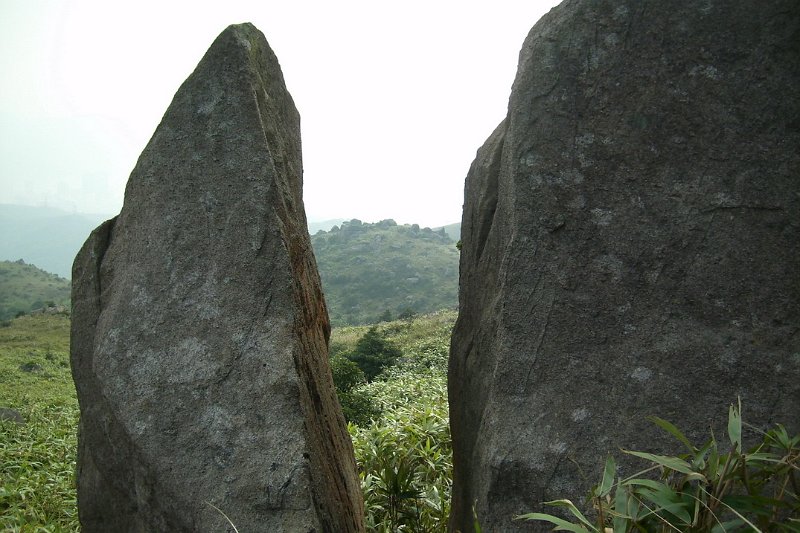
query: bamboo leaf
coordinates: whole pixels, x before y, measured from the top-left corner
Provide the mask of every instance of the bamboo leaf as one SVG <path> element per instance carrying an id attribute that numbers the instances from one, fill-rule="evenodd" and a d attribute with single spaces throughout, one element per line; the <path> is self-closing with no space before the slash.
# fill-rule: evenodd
<path id="1" fill-rule="evenodd" d="M 593 524 L 592 524 L 570 500 L 566 499 L 561 499 L 559 500 L 545 502 L 545 505 L 548 505 L 556 507 L 563 507 L 568 509 L 572 515 L 576 517 L 590 528 L 594 528 Z"/>
<path id="2" fill-rule="evenodd" d="M 722 498 L 722 503 L 730 508 L 743 513 L 750 513 L 767 517 L 771 517 L 776 508 L 791 508 L 790 504 L 781 500 L 762 496 L 750 495 L 729 495 Z"/>
<path id="3" fill-rule="evenodd" d="M 682 443 L 693 453 L 697 453 L 698 450 L 678 428 L 668 421 L 656 416 L 651 416 L 646 418 L 672 435 Z"/>
<path id="4" fill-rule="evenodd" d="M 690 464 L 683 460 L 677 457 L 665 456 L 643 452 L 623 450 L 623 452 L 632 455 L 648 460 L 681 473 L 690 474 L 694 472 Z"/>
<path id="5" fill-rule="evenodd" d="M 725 533 L 729 531 L 737 531 L 735 530 L 745 523 L 739 519 L 729 521 L 715 524 L 711 530 L 711 533 Z"/>
<path id="6" fill-rule="evenodd" d="M 735 406 L 731 405 L 729 409 L 728 432 L 731 443 L 734 446 L 735 450 L 741 452 L 742 448 L 742 437 L 741 402 L 741 398 L 739 400 L 738 410 Z"/>
<path id="7" fill-rule="evenodd" d="M 632 518 L 629 513 L 630 498 L 627 490 L 618 483 L 616 489 L 614 504 L 614 510 L 615 512 L 612 521 L 613 533 L 626 533 L 628 528 L 627 525 Z"/>
<path id="8" fill-rule="evenodd" d="M 574 524 L 558 517 L 544 513 L 530 513 L 522 515 L 516 516 L 515 519 L 520 520 L 534 520 L 550 522 L 556 526 L 553 530 L 571 531 L 575 533 L 590 533 L 590 530 L 579 524 Z M 592 532 L 597 532 L 596 528 L 592 527 Z"/>
<path id="9" fill-rule="evenodd" d="M 678 495 L 669 489 L 660 491 L 652 491 L 645 489 L 641 489 L 636 492 L 656 505 L 656 512 L 666 511 L 676 517 L 682 522 L 680 525 L 690 525 L 692 521 L 691 515 L 687 507 L 687 503 L 679 499 Z M 693 508 L 689 505 L 689 509 Z"/>
<path id="10" fill-rule="evenodd" d="M 643 486 L 655 490 L 660 491 L 665 489 L 667 487 L 662 483 L 654 480 L 641 478 L 637 478 L 635 479 L 631 479 L 624 482 L 623 485 L 639 486 Z"/>
<path id="11" fill-rule="evenodd" d="M 685 479 L 685 481 L 699 481 L 703 483 L 707 483 L 707 481 L 706 477 L 702 474 L 698 472 L 695 472 L 688 474 Z"/>
<path id="12" fill-rule="evenodd" d="M 606 461 L 603 476 L 599 488 L 599 492 L 597 495 L 600 497 L 605 497 L 609 492 L 613 484 L 616 471 L 616 465 L 613 457 L 609 455 Z"/>

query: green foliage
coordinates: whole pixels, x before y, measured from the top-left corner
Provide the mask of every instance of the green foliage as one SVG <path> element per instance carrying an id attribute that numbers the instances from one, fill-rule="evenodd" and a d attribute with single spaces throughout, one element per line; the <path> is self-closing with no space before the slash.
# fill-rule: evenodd
<path id="1" fill-rule="evenodd" d="M 413 354 L 409 361 L 416 361 L 421 351 L 432 352 L 443 355 L 446 369 L 446 360 L 449 349 L 450 335 L 458 313 L 453 310 L 442 310 L 437 312 L 373 326 L 348 326 L 336 327 L 331 331 L 331 355 L 343 355 L 355 350 L 356 343 L 362 338 L 369 329 L 374 328 L 382 335 L 385 340 L 391 342 L 404 354 Z"/>
<path id="2" fill-rule="evenodd" d="M 356 363 L 339 354 L 330 358 L 333 379 L 337 394 L 345 419 L 349 422 L 362 426 L 369 424 L 370 420 L 378 416 L 380 411 L 368 395 L 362 390 L 355 388 L 359 385 L 366 383 L 366 376 Z"/>
<path id="3" fill-rule="evenodd" d="M 616 478 L 616 465 L 612 456 L 607 459 L 601 482 L 593 488 L 590 497 L 597 518 L 591 521 L 570 500 L 555 500 L 545 504 L 565 509 L 572 517 L 571 521 L 546 513 L 529 513 L 516 518 L 549 522 L 557 529 L 583 533 L 625 533 L 629 531 L 690 532 L 765 531 L 800 531 L 800 500 L 798 486 L 800 474 L 800 435 L 791 437 L 781 425 L 762 435 L 761 443 L 743 453 L 741 405 L 729 409 L 728 425 L 729 451 L 721 454 L 714 436 L 702 447 L 696 447 L 671 423 L 655 417 L 651 420 L 683 444 L 689 452 L 676 456 L 665 456 L 636 451 L 624 451 L 628 454 L 648 461 L 652 466 L 625 479 Z M 655 472 L 659 473 L 658 480 L 646 476 Z"/>
<path id="4" fill-rule="evenodd" d="M 374 391 L 381 387 L 385 377 L 390 378 L 394 369 L 383 368 L 370 387 L 360 386 L 366 383 L 366 376 L 349 357 L 355 352 L 388 353 L 392 362 L 400 362 L 399 369 L 420 372 L 435 368 L 443 377 L 446 373 L 450 334 L 457 315 L 456 311 L 440 311 L 429 315 L 415 316 L 375 326 L 349 326 L 333 328 L 330 347 L 332 375 L 341 406 L 347 421 L 365 428 L 382 414 L 382 406 L 374 397 Z"/>
<path id="5" fill-rule="evenodd" d="M 380 416 L 381 412 L 379 408 L 368 393 L 362 389 L 357 388 L 346 392 L 337 393 L 345 420 L 349 423 L 357 426 L 364 427 L 368 426 L 372 421 Z"/>
<path id="6" fill-rule="evenodd" d="M 27 407 L 34 403 L 40 403 L 46 405 L 74 405 L 76 401 L 69 363 L 69 318 L 63 315 L 51 315 L 37 314 L 13 319 L 10 327 L 0 328 L 0 407 Z"/>
<path id="7" fill-rule="evenodd" d="M 364 372 L 359 368 L 357 364 L 345 357 L 337 355 L 330 358 L 330 363 L 334 384 L 337 392 L 347 392 L 358 385 L 366 382 L 366 378 Z"/>
<path id="8" fill-rule="evenodd" d="M 394 364 L 397 359 L 401 356 L 402 352 L 390 341 L 385 338 L 384 334 L 378 331 L 377 327 L 371 327 L 356 343 L 354 350 L 346 355 L 349 360 L 353 362 L 362 370 L 367 381 L 371 381 L 386 368 Z"/>
<path id="9" fill-rule="evenodd" d="M 78 408 L 69 368 L 69 320 L 66 316 L 34 315 L 13 320 L 10 327 L 0 329 L 0 407 L 14 408 L 21 413 L 27 423 L 21 424 L 8 420 L 0 420 L 0 528 L 4 531 L 78 531 L 75 484 L 74 480 Z"/>
<path id="10" fill-rule="evenodd" d="M 447 233 L 442 230 L 436 231 L 416 225 L 398 225 L 390 219 L 373 224 L 366 224 L 355 219 L 333 228 L 328 232 L 322 231 L 310 236 L 323 285 L 332 325 L 337 326 L 376 323 L 409 309 L 418 313 L 427 313 L 446 308 L 454 308 L 457 304 L 458 265 L 459 255 Z"/>
<path id="11" fill-rule="evenodd" d="M 446 378 L 440 371 L 428 371 L 426 376 L 413 370 L 395 368 L 387 378 L 369 384 L 363 387 L 381 407 L 383 415 L 367 427 L 349 426 L 359 467 L 365 501 L 367 530 L 383 532 L 408 531 L 445 531 L 449 508 L 452 479 L 452 447 L 450 438 L 446 397 Z"/>
<path id="12" fill-rule="evenodd" d="M 406 320 L 410 320 L 416 317 L 417 313 L 411 308 L 407 308 L 401 312 L 398 316 L 398 319 Z"/>
<path id="13" fill-rule="evenodd" d="M 0 320 L 22 316 L 32 311 L 51 305 L 63 306 L 68 310 L 71 288 L 70 281 L 53 274 L 48 273 L 32 265 L 26 264 L 20 260 L 15 262 L 9 261 L 0 261 Z"/>

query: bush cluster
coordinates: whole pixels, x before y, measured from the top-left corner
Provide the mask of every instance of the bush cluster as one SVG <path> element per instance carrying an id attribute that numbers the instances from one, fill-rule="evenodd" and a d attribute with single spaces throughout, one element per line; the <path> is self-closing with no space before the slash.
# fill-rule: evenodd
<path id="1" fill-rule="evenodd" d="M 446 531 L 452 479 L 452 445 L 450 440 L 445 376 L 436 371 L 429 371 L 424 375 L 412 369 L 393 368 L 383 378 L 360 388 L 380 406 L 382 415 L 363 428 L 352 423 L 348 425 L 353 441 L 365 502 L 367 530 L 380 532 L 411 531 Z"/>

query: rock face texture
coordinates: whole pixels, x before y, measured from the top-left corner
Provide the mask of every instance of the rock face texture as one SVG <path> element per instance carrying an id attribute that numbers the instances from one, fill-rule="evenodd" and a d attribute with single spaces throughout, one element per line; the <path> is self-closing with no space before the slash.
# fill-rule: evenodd
<path id="1" fill-rule="evenodd" d="M 781 422 L 797 430 L 800 419 L 800 37 L 800 5 L 795 0 L 723 2 L 632 0 L 569 0 L 538 21 L 524 43 L 506 118 L 480 149 L 467 177 L 462 232 L 460 311 L 451 346 L 449 388 L 454 455 L 452 530 L 472 531 L 472 505 L 485 531 L 512 531 L 550 528 L 511 520 L 515 514 L 542 509 L 538 502 L 564 497 L 583 503 L 588 488 L 598 481 L 607 452 L 620 457 L 619 448 L 679 453 L 679 445 L 644 418 L 653 414 L 671 421 L 697 440 L 706 441 L 710 425 L 723 436 L 728 406 L 741 395 L 745 420 L 760 426 Z"/>
<path id="2" fill-rule="evenodd" d="M 79 513 L 84 532 L 226 531 L 229 526 L 223 512 L 240 531 L 301 532 L 362 531 L 363 508 L 352 447 L 335 394 L 327 361 L 329 323 L 307 231 L 302 196 L 302 169 L 299 116 L 286 89 L 279 65 L 264 36 L 250 24 L 229 27 L 219 36 L 177 94 L 131 175 L 121 215 L 95 229 L 78 255 L 73 266 L 72 366 L 81 408 L 78 466 Z"/>

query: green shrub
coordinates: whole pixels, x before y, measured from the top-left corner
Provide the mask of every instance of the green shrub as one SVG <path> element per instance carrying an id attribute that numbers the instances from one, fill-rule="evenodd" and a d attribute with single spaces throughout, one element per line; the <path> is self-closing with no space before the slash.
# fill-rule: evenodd
<path id="1" fill-rule="evenodd" d="M 392 366 L 402 354 L 401 350 L 393 343 L 386 339 L 385 335 L 373 326 L 356 342 L 355 348 L 351 353 L 347 354 L 347 358 L 354 362 L 363 372 L 368 382 L 371 381 L 387 367 Z"/>
<path id="2" fill-rule="evenodd" d="M 356 386 L 366 382 L 366 377 L 364 373 L 358 365 L 349 359 L 339 355 L 335 355 L 330 358 L 330 363 L 334 385 L 338 393 L 347 392 Z"/>
<path id="3" fill-rule="evenodd" d="M 555 500 L 545 504 L 566 509 L 573 518 L 571 522 L 550 514 L 532 512 L 517 519 L 544 521 L 554 524 L 556 530 L 566 530 L 578 533 L 602 532 L 625 533 L 629 531 L 665 532 L 800 531 L 800 502 L 798 486 L 800 466 L 800 435 L 790 437 L 781 425 L 762 435 L 762 441 L 746 453 L 742 451 L 742 419 L 740 406 L 729 408 L 728 435 L 731 445 L 730 451 L 721 454 L 714 436 L 702 447 L 696 447 L 671 423 L 653 416 L 651 420 L 686 446 L 689 452 L 676 456 L 664 456 L 636 451 L 624 452 L 650 462 L 650 467 L 624 479 L 616 479 L 616 466 L 613 457 L 607 460 L 601 482 L 591 490 L 590 499 L 597 517 L 590 521 L 570 500 Z M 658 480 L 646 476 L 655 472 L 660 473 Z"/>
<path id="4" fill-rule="evenodd" d="M 364 428 L 381 415 L 381 411 L 369 395 L 360 389 L 354 389 L 350 391 L 338 394 L 339 399 L 343 414 L 347 422 Z"/>
<path id="5" fill-rule="evenodd" d="M 336 392 L 346 421 L 362 426 L 369 424 L 372 419 L 380 416 L 380 411 L 372 400 L 370 396 L 356 387 L 367 382 L 363 371 L 353 361 L 339 355 L 329 358 Z"/>

